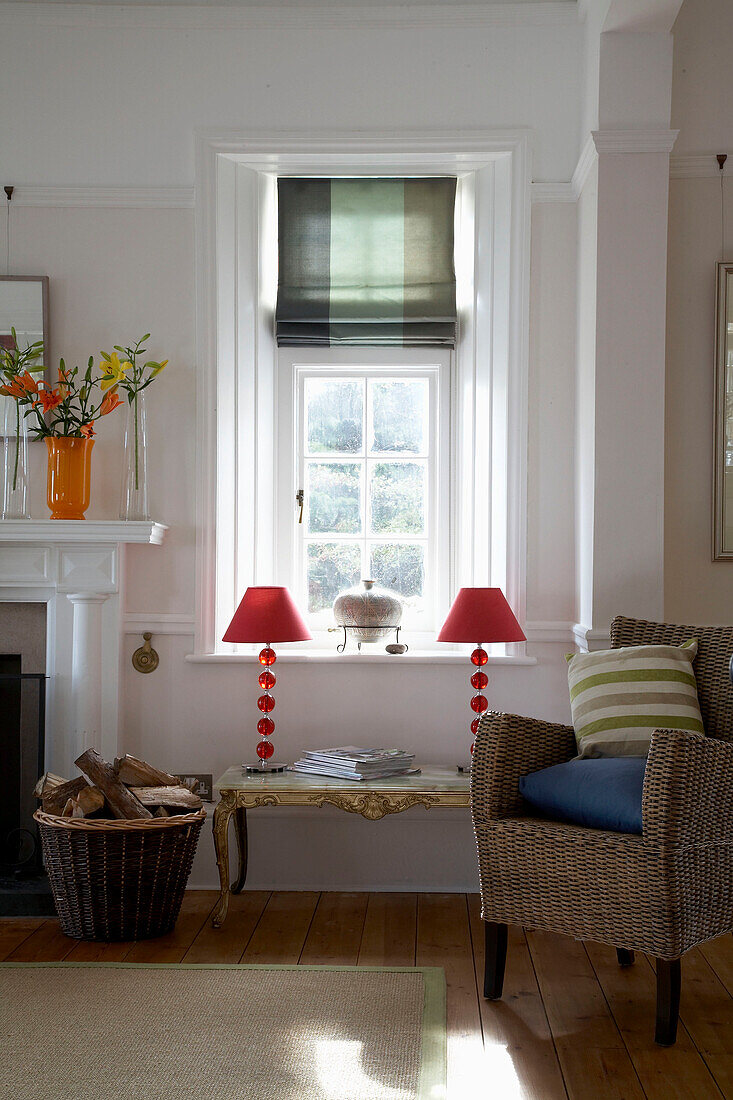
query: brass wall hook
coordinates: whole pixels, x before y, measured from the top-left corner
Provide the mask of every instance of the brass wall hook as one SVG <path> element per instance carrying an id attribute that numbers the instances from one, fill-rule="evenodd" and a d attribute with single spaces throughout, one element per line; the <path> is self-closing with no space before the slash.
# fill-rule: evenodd
<path id="1" fill-rule="evenodd" d="M 148 631 L 143 633 L 144 644 L 134 651 L 131 659 L 133 667 L 140 673 L 151 673 L 158 667 L 159 661 L 159 655 L 151 646 L 152 633 Z"/>

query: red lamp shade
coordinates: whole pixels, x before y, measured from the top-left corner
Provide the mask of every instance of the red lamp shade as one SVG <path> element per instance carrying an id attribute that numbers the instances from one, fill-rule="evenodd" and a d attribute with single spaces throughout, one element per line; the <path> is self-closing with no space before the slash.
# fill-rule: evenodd
<path id="1" fill-rule="evenodd" d="M 437 638 L 438 642 L 465 642 L 482 643 L 522 641 L 526 638 L 500 588 L 471 588 L 465 587 L 460 589 Z"/>
<path id="2" fill-rule="evenodd" d="M 224 642 L 240 642 L 267 643 L 311 640 L 312 636 L 287 589 L 283 586 L 249 586 L 246 591 L 223 637 Z"/>

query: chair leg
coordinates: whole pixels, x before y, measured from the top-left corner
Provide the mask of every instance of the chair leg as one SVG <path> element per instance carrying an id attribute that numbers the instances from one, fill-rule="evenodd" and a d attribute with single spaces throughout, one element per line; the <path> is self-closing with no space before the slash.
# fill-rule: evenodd
<path id="1" fill-rule="evenodd" d="M 670 961 L 657 959 L 656 966 L 657 994 L 657 1002 L 655 1042 L 663 1046 L 670 1046 L 675 1043 L 678 1023 L 681 980 L 681 966 L 680 959 Z"/>
<path id="2" fill-rule="evenodd" d="M 627 967 L 633 965 L 635 961 L 635 956 L 634 951 L 622 948 L 617 948 L 616 950 L 619 967 Z"/>
<path id="3" fill-rule="evenodd" d="M 507 948 L 507 924 L 485 922 L 485 956 L 484 997 L 491 1000 L 501 998 L 504 978 Z"/>

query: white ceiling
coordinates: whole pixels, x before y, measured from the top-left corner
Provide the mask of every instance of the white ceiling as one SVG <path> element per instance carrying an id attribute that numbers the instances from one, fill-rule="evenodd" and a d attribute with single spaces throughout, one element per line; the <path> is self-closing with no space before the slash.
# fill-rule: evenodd
<path id="1" fill-rule="evenodd" d="M 503 7 L 545 3 L 557 5 L 554 0 L 469 0 L 468 4 L 460 0 L 375 0 L 334 0 L 2 0 L 3 3 L 27 4 L 36 3 L 67 3 L 71 2 L 112 7 L 135 5 L 199 6 L 226 6 L 248 8 L 256 8 L 260 11 L 270 8 L 276 9 L 285 8 L 296 10 L 300 8 L 363 8 L 368 11 L 372 7 L 402 9 L 416 7 L 439 7 L 443 8 L 460 7 L 463 12 L 471 8 L 480 9 L 499 5 Z M 575 2 L 575 0 L 565 0 L 565 2 Z"/>

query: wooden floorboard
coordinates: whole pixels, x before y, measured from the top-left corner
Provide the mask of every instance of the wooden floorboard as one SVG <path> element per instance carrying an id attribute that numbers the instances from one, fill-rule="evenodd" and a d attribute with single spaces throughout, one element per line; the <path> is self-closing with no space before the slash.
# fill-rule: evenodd
<path id="1" fill-rule="evenodd" d="M 420 894 L 418 898 L 416 962 L 418 966 L 442 967 L 445 971 L 448 1060 L 448 1100 L 455 1100 L 482 1095 L 487 1086 L 486 1067 L 484 1063 L 482 1033 L 467 901 L 463 894 Z M 491 1092 L 492 1100 L 500 1094 Z"/>
<path id="2" fill-rule="evenodd" d="M 586 950 L 597 978 L 648 1100 L 720 1100 L 721 1092 L 683 1023 L 679 1025 L 676 1045 L 671 1048 L 661 1048 L 654 1043 L 653 1036 L 656 1007 L 655 974 L 647 959 L 637 953 L 635 965 L 621 968 L 618 963 L 615 949 L 604 945 L 586 943 Z"/>
<path id="3" fill-rule="evenodd" d="M 44 919 L 40 926 L 30 936 L 26 937 L 7 956 L 7 961 L 15 962 L 62 961 L 70 952 L 76 943 L 61 933 L 57 919 Z"/>
<path id="4" fill-rule="evenodd" d="M 246 949 L 271 895 L 266 891 L 247 891 L 230 898 L 228 915 L 222 927 L 217 929 L 213 928 L 211 920 L 207 919 L 183 957 L 183 963 L 208 963 L 233 964 L 238 963 Z"/>
<path id="5" fill-rule="evenodd" d="M 358 957 L 358 965 L 385 966 L 415 966 L 417 907 L 417 895 L 404 893 L 371 893 L 369 897 Z"/>
<path id="6" fill-rule="evenodd" d="M 644 1092 L 618 1028 L 598 982 L 583 944 L 565 937 L 542 932 L 530 932 L 527 938 L 543 1001 L 554 1040 L 570 1100 L 588 1100 L 588 1084 L 593 1081 L 593 1100 L 642 1100 Z"/>
<path id="7" fill-rule="evenodd" d="M 733 999 L 699 948 L 689 952 L 682 960 L 682 988 L 680 1016 L 707 1065 L 725 1097 L 733 1100 Z"/>
<path id="8" fill-rule="evenodd" d="M 217 895 L 212 891 L 188 891 L 174 933 L 154 940 L 109 944 L 75 941 L 62 935 L 55 918 L 0 918 L 0 961 L 224 962 L 350 965 L 419 965 L 443 967 L 447 979 L 448 1100 L 722 1100 L 733 1100 L 733 937 L 725 936 L 689 953 L 682 962 L 681 1018 L 677 1045 L 665 1050 L 654 1045 L 655 978 L 652 961 L 638 955 L 634 967 L 618 968 L 614 949 L 548 934 L 511 929 L 503 1000 L 489 1003 L 483 999 L 483 933 L 478 896 L 453 894 L 268 892 L 247 891 L 231 900 L 228 919 L 220 930 L 212 929 L 210 917 Z"/>
<path id="9" fill-rule="evenodd" d="M 356 965 L 367 911 L 368 893 L 342 893 L 328 892 L 321 894 L 299 958 L 301 964 L 322 965 Z"/>
<path id="10" fill-rule="evenodd" d="M 28 918 L 6 919 L 0 920 L 0 961 L 4 960 L 43 924 L 43 918 L 38 918 Z"/>
<path id="11" fill-rule="evenodd" d="M 319 898 L 318 892 L 273 892 L 240 960 L 244 963 L 287 965 L 298 963 Z"/>
<path id="12" fill-rule="evenodd" d="M 487 1071 L 492 1080 L 504 1078 L 506 1095 L 522 1100 L 566 1100 L 567 1096 L 555 1046 L 539 990 L 525 935 L 521 928 L 510 928 L 503 996 L 499 1001 L 488 1001 L 482 996 L 484 959 L 484 926 L 480 916 L 480 901 L 478 895 L 469 895 L 469 908 Z"/>

